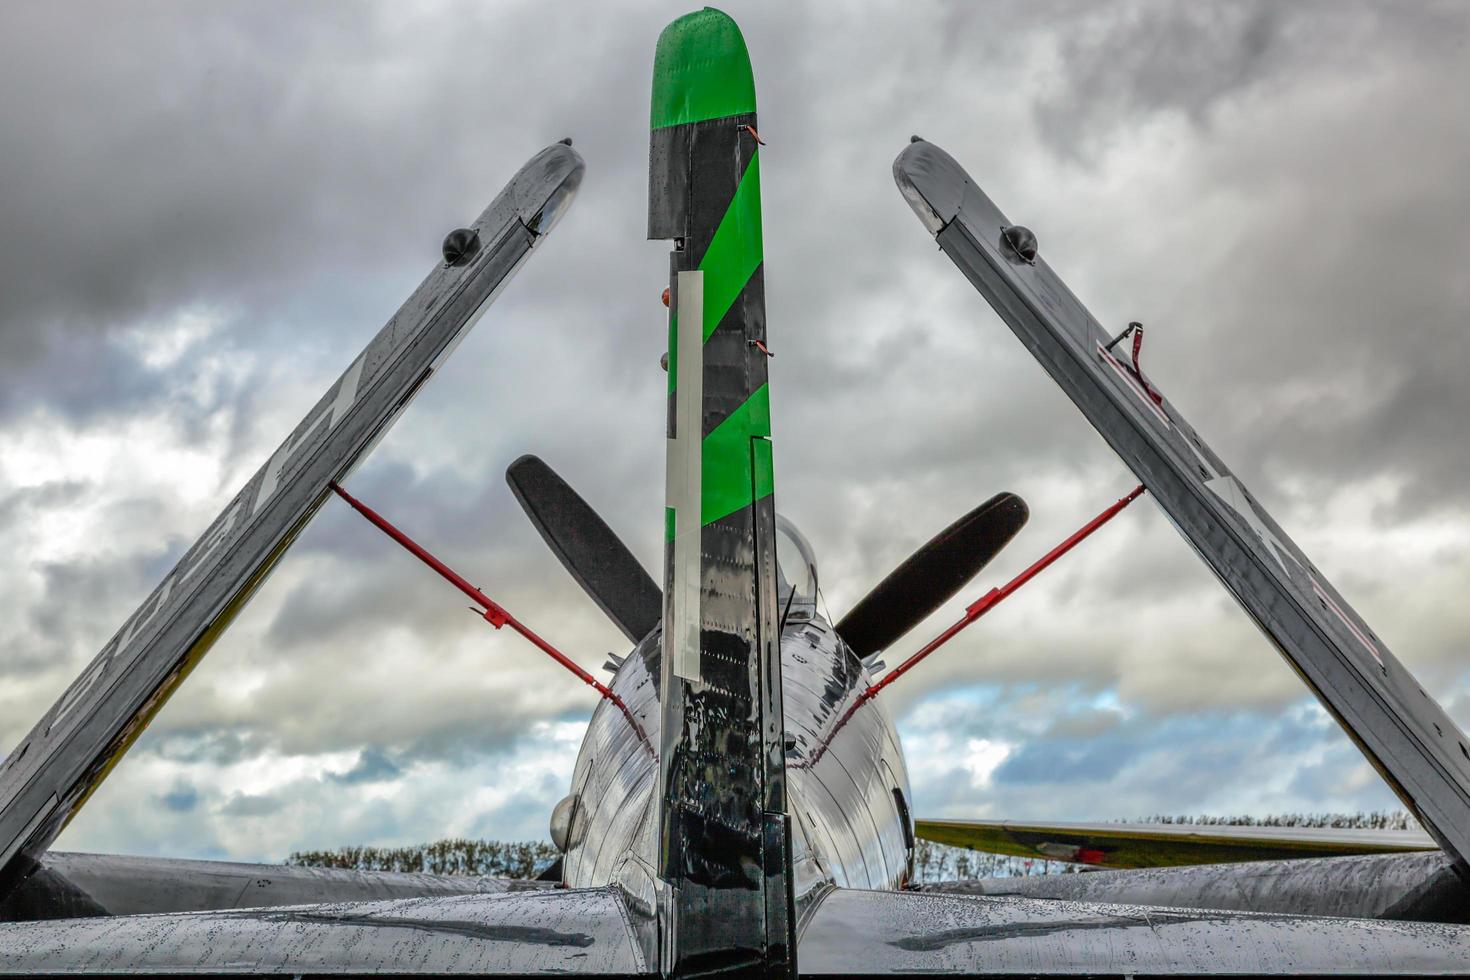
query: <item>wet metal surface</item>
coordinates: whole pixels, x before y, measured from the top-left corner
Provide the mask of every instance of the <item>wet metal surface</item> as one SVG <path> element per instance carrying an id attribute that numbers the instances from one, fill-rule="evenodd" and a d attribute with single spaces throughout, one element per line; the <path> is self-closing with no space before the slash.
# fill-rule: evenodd
<path id="1" fill-rule="evenodd" d="M 1331 972 L 1354 974 L 1470 973 L 1470 927 L 1212 912 L 1008 898 L 984 898 L 905 892 L 870 892 L 838 889 L 823 899 L 801 937 L 798 953 L 804 975 L 880 975 L 898 973 L 950 973 L 987 975 L 1284 974 Z"/>
<path id="2" fill-rule="evenodd" d="M 824 620 L 788 618 L 781 646 L 786 735 L 791 739 L 786 766 L 793 841 L 794 887 L 799 913 L 831 882 L 863 888 L 893 888 L 907 879 L 908 852 L 893 790 L 898 789 L 909 799 L 910 789 L 896 730 L 882 698 L 864 704 L 840 729 L 837 724 L 872 679 Z M 657 767 L 617 710 L 603 703 L 596 709 L 574 771 L 573 791 L 578 801 L 570 835 L 572 845 L 565 857 L 565 881 L 573 888 L 597 887 L 622 880 L 637 867 L 652 873 L 656 867 L 656 841 L 648 832 Z M 659 742 L 658 713 L 659 635 L 655 632 L 624 662 L 611 684 L 655 742 Z"/>
<path id="3" fill-rule="evenodd" d="M 38 871 L 24 879 L 0 905 L 0 920 L 46 919 L 92 915 L 123 915 L 232 909 L 328 902 L 355 902 L 440 895 L 485 894 L 545 889 L 553 883 L 477 876 L 353 870 L 163 858 L 56 852 L 46 854 Z"/>
<path id="4" fill-rule="evenodd" d="M 927 885 L 924 891 L 943 894 L 1008 895 L 1036 898 L 1152 905 L 1181 908 L 1233 910 L 1418 921 L 1470 923 L 1470 890 L 1453 870 L 1453 859 L 1441 852 L 1259 862 L 1238 864 L 970 880 Z"/>
<path id="5" fill-rule="evenodd" d="M 150 972 L 478 974 L 643 973 L 647 967 L 638 949 L 622 902 L 613 890 L 536 892 L 461 896 L 158 916 L 86 919 L 0 925 L 0 974 L 116 972 Z"/>
<path id="6" fill-rule="evenodd" d="M 790 845 L 781 727 L 782 707 L 776 588 L 766 326 L 760 234 L 759 169 L 753 96 L 740 110 L 651 130 L 650 230 L 675 241 L 670 257 L 670 375 L 666 506 L 669 520 L 664 583 L 659 870 L 665 900 L 663 969 L 687 975 L 743 968 L 773 977 L 789 973 L 794 927 L 786 860 Z M 666 84 L 655 68 L 655 85 L 697 98 L 700 59 L 724 59 L 732 71 L 750 73 L 743 46 L 685 48 L 685 39 L 740 38 L 726 15 L 709 9 L 683 17 L 661 35 L 655 65 L 692 60 Z"/>

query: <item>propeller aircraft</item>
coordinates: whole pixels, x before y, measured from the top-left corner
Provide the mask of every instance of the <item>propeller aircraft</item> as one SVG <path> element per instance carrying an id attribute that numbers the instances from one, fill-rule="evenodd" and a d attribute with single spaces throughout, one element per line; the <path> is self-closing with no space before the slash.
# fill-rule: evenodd
<path id="1" fill-rule="evenodd" d="M 1470 973 L 1470 742 L 1141 369 L 1141 326 L 1110 337 L 1049 267 L 1032 232 L 1008 219 L 953 157 L 916 136 L 893 163 L 896 184 L 922 225 L 1141 482 L 900 665 L 887 669 L 882 654 L 973 579 L 1027 522 L 1028 508 L 1015 494 L 998 493 L 941 531 L 834 623 L 817 608 L 819 572 L 810 543 L 777 509 L 760 198 L 761 149 L 753 78 L 744 40 L 731 18 L 709 7 L 671 22 L 655 47 L 650 128 L 648 238 L 669 241 L 665 561 L 656 581 L 594 509 L 540 458 L 523 456 L 505 474 L 511 490 L 553 553 L 632 645 L 605 685 L 348 489 L 351 473 L 571 206 L 585 166 L 569 139 L 536 153 L 471 226 L 452 232 L 428 276 L 0 767 L 0 975 L 533 975 L 1113 975 Z M 543 882 L 56 853 L 49 846 L 251 597 L 306 524 L 335 495 L 472 600 L 493 628 L 509 627 L 599 692 L 567 795 L 550 816 L 560 859 Z M 1427 834 L 1296 829 L 928 820 L 914 813 L 902 744 L 881 692 L 1143 495 L 1154 500 L 1426 829 Z M 917 885 L 911 879 L 916 838 L 1104 868 L 1091 874 Z"/>

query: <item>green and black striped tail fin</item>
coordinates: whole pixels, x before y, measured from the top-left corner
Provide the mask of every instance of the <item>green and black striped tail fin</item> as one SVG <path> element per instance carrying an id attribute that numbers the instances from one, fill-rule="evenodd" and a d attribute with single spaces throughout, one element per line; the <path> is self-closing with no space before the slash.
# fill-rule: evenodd
<path id="1" fill-rule="evenodd" d="M 660 875 L 664 883 L 663 969 L 667 975 L 689 976 L 732 969 L 795 976 L 794 939 L 776 608 L 775 530 L 760 205 L 760 161 L 753 77 L 740 29 L 725 13 L 708 8 L 673 21 L 658 38 L 652 92 L 648 237 L 675 241 L 671 257 L 665 597 L 661 687 L 662 703 Z"/>

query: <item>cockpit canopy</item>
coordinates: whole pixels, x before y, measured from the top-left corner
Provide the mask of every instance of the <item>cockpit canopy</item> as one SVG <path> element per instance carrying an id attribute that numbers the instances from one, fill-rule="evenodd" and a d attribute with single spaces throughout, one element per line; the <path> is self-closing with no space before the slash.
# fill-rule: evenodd
<path id="1" fill-rule="evenodd" d="M 816 563 L 811 546 L 799 529 L 786 516 L 778 514 L 776 518 L 777 540 L 776 556 L 777 560 L 779 616 L 788 619 L 810 619 L 815 615 L 818 580 Z"/>

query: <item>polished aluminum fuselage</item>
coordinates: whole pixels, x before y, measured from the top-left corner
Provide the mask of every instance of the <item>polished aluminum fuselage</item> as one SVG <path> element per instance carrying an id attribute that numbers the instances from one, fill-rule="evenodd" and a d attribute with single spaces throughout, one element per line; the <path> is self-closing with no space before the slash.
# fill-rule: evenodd
<path id="1" fill-rule="evenodd" d="M 788 791 L 793 836 L 794 888 L 800 909 L 830 885 L 868 889 L 896 889 L 908 880 L 913 839 L 908 776 L 896 728 L 881 698 L 858 703 L 873 679 L 825 620 L 814 614 L 788 620 L 782 635 L 781 652 Z M 633 894 L 651 895 L 656 869 L 658 761 L 649 746 L 659 744 L 659 631 L 652 633 L 619 666 L 611 686 L 649 736 L 645 742 L 617 707 L 605 700 L 594 712 L 574 771 L 572 789 L 575 801 L 564 861 L 564 881 L 569 887 L 582 888 L 618 883 Z"/>

